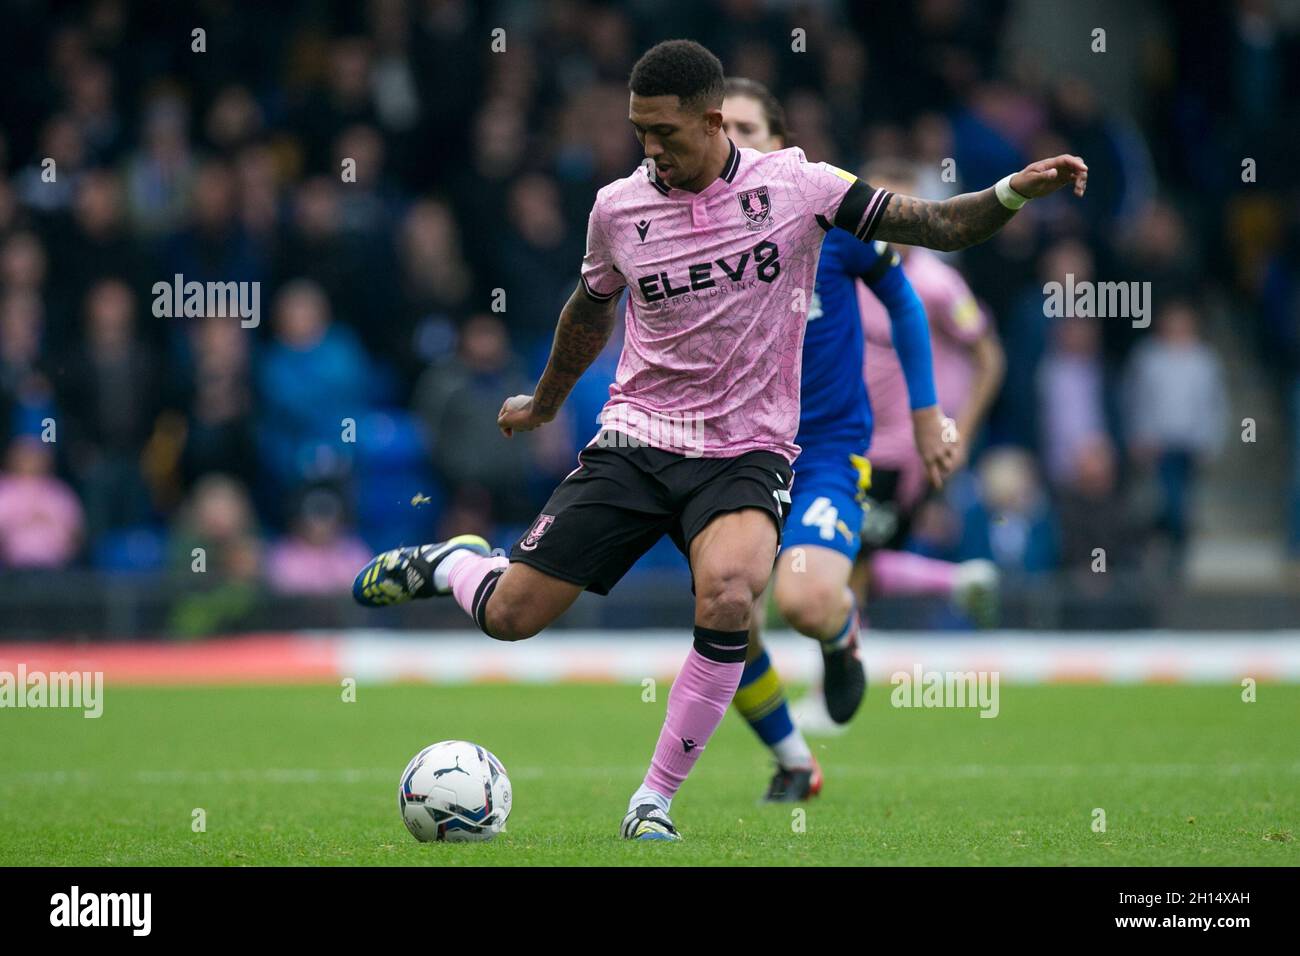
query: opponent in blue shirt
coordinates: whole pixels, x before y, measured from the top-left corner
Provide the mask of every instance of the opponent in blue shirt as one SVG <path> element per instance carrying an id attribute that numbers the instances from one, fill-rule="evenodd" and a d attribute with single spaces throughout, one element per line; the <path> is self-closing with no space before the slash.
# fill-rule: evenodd
<path id="1" fill-rule="evenodd" d="M 865 493 L 870 483 L 870 466 L 865 456 L 871 436 L 871 410 L 863 374 L 863 333 L 857 295 L 857 281 L 863 281 L 889 310 L 894 342 L 907 383 L 919 450 L 934 474 L 942 475 L 946 459 L 942 415 L 937 404 L 924 306 L 904 275 L 898 255 L 884 243 L 863 243 L 846 231 L 827 227 L 807 319 L 803 352 L 800 423 L 791 508 L 783 534 L 772 590 L 778 611 L 794 629 L 821 642 L 825 669 L 823 685 L 828 713 L 836 723 L 846 723 L 856 711 L 865 692 L 866 678 L 858 652 L 859 615 L 848 581 L 858 549 Z M 745 670 L 735 699 L 738 709 L 774 755 L 778 766 L 765 798 L 769 801 L 803 801 L 820 792 L 823 777 L 808 745 L 794 725 L 782 685 L 761 642 L 757 622 L 762 619 L 761 607 L 753 616 Z M 768 152 L 784 148 L 787 135 L 781 104 L 760 84 L 745 79 L 728 78 L 723 106 L 724 130 L 737 146 Z"/>

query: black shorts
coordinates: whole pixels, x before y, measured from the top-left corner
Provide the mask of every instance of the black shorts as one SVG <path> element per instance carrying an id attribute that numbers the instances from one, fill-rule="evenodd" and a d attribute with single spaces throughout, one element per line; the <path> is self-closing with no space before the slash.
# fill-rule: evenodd
<path id="1" fill-rule="evenodd" d="M 751 507 L 769 512 L 780 534 L 789 507 L 793 468 L 784 458 L 774 452 L 754 451 L 732 458 L 693 458 L 649 447 L 619 447 L 632 442 L 620 434 L 607 431 L 579 454 L 579 465 L 557 488 L 526 534 L 512 548 L 509 560 L 524 563 L 558 579 L 581 585 L 597 594 L 607 594 L 636 561 L 667 533 L 689 560 L 689 543 L 716 515 Z"/>

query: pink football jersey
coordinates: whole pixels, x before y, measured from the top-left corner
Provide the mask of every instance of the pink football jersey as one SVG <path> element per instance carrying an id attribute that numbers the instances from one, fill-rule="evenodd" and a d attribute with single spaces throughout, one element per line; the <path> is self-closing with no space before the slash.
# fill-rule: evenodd
<path id="1" fill-rule="evenodd" d="M 930 327 L 936 392 L 943 413 L 955 419 L 967 405 L 974 372 L 969 346 L 983 337 L 989 323 L 960 273 L 927 249 L 912 248 L 904 263 L 904 271 L 925 307 Z M 868 456 L 875 464 L 896 468 L 919 458 L 915 449 L 906 382 L 892 342 L 892 332 L 887 310 L 861 283 L 857 283 L 865 340 L 864 372 L 873 414 L 873 430 Z"/>
<path id="2" fill-rule="evenodd" d="M 765 154 L 732 144 L 723 175 L 697 194 L 660 183 L 650 164 L 600 190 L 590 216 L 582 279 L 589 296 L 607 300 L 628 289 L 624 346 L 600 423 L 648 445 L 688 456 L 731 457 L 766 449 L 793 461 L 799 450 L 794 442 L 799 420 L 801 359 L 804 328 L 824 232 L 835 222 L 869 241 L 891 194 L 868 188 L 850 174 L 825 163 L 810 163 L 798 147 Z"/>

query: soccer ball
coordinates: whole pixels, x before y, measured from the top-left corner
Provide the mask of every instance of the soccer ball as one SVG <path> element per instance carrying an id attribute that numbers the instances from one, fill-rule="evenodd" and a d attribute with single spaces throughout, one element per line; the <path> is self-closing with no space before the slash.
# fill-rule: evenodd
<path id="1" fill-rule="evenodd" d="M 409 762 L 400 779 L 398 791 L 399 809 L 404 823 L 413 836 L 422 842 L 441 841 L 453 842 L 490 840 L 503 830 L 511 809 L 512 799 L 511 785 L 503 765 L 490 751 L 467 741 L 443 741 L 424 748 Z"/>

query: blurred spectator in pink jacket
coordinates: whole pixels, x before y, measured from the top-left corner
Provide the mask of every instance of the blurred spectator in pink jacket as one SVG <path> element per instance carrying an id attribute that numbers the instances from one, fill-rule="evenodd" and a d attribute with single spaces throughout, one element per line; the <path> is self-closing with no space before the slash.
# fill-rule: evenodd
<path id="1" fill-rule="evenodd" d="M 295 519 L 292 531 L 273 546 L 269 555 L 268 578 L 273 589 L 284 594 L 326 594 L 347 592 L 357 570 L 369 560 L 371 553 L 367 545 L 346 528 L 343 503 L 336 492 L 318 487 L 304 494 Z"/>
<path id="2" fill-rule="evenodd" d="M 25 435 L 14 439 L 7 448 L 4 473 L 0 475 L 0 564 L 9 568 L 56 568 L 68 565 L 79 552 L 83 536 L 83 510 L 73 490 L 54 474 L 54 456 L 50 445 L 33 436 Z"/>

